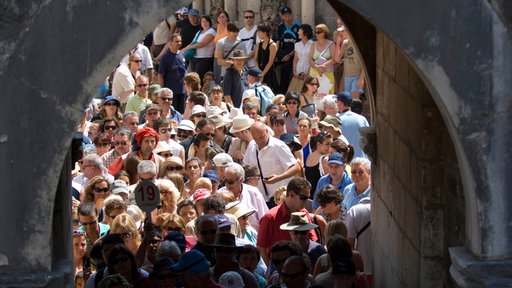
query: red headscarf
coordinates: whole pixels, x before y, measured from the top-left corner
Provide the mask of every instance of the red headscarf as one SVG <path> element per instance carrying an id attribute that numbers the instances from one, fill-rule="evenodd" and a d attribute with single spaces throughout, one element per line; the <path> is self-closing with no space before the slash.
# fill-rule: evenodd
<path id="1" fill-rule="evenodd" d="M 138 130 L 135 136 L 136 141 L 138 146 L 141 146 L 142 139 L 147 137 L 154 136 L 156 139 L 156 141 L 158 144 L 159 138 L 158 134 L 153 128 L 147 127 Z"/>

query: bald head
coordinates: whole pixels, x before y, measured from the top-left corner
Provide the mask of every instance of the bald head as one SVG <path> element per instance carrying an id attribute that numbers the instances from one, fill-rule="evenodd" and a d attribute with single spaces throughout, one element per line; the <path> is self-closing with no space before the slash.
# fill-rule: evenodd
<path id="1" fill-rule="evenodd" d="M 251 127 L 250 132 L 251 130 L 251 134 L 259 149 L 261 149 L 267 145 L 269 139 L 267 138 L 269 137 L 268 132 L 265 125 L 263 123 L 259 122 L 255 122 Z"/>

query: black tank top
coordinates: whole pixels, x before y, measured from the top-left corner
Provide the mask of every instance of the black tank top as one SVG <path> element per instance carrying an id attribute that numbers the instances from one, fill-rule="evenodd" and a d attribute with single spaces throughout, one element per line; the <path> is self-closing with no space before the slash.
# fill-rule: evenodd
<path id="1" fill-rule="evenodd" d="M 305 165 L 305 172 L 306 178 L 311 184 L 310 199 L 313 199 L 316 188 L 318 182 L 321 177 L 319 168 L 320 162 L 317 165 L 309 167 Z"/>

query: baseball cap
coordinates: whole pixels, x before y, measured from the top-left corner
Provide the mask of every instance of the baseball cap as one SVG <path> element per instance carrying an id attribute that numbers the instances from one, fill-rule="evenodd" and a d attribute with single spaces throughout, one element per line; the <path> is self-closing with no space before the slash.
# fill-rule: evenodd
<path id="1" fill-rule="evenodd" d="M 292 12 L 291 8 L 286 6 L 284 7 L 280 10 L 280 12 L 282 15 L 287 14 L 291 14 Z"/>
<path id="2" fill-rule="evenodd" d="M 332 164 L 330 163 L 342 165 L 345 164 L 345 161 L 343 157 L 340 153 L 336 152 L 332 153 L 331 153 L 328 159 L 327 165 L 328 164 Z"/>
<path id="3" fill-rule="evenodd" d="M 171 266 L 171 270 L 178 272 L 190 271 L 191 272 L 204 272 L 209 271 L 210 266 L 204 254 L 199 251 L 194 249 L 188 252 L 184 253 L 180 259 L 180 262 L 176 264 Z"/>
<path id="4" fill-rule="evenodd" d="M 345 91 L 343 91 L 336 95 L 336 99 L 342 102 L 344 105 L 349 106 L 350 106 L 352 102 L 352 98 L 351 94 Z"/>
<path id="5" fill-rule="evenodd" d="M 229 154 L 225 153 L 219 153 L 212 159 L 216 167 L 225 167 L 234 162 L 232 158 Z"/>
<path id="6" fill-rule="evenodd" d="M 253 67 L 248 70 L 248 75 L 254 76 L 256 77 L 260 77 L 262 76 L 262 72 L 259 68 L 255 67 Z"/>
<path id="7" fill-rule="evenodd" d="M 196 9 L 191 9 L 188 13 L 189 16 L 199 16 L 199 11 Z"/>

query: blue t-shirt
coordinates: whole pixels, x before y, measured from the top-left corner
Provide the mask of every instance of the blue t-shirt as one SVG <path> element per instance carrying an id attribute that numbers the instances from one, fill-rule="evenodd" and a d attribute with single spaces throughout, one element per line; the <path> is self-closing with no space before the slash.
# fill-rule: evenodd
<path id="1" fill-rule="evenodd" d="M 160 62 L 159 69 L 158 73 L 163 75 L 164 79 L 163 86 L 168 88 L 172 90 L 174 94 L 185 94 L 185 88 L 183 78 L 188 72 L 186 68 L 185 59 L 183 54 L 180 50 L 177 54 L 173 53 L 169 50 L 163 55 Z"/>
<path id="2" fill-rule="evenodd" d="M 316 196 L 319 190 L 323 187 L 328 184 L 332 184 L 332 180 L 330 175 L 328 174 L 321 177 L 318 182 L 317 185 L 315 192 L 315 196 L 313 201 L 312 206 L 315 209 L 319 208 L 319 204 L 316 200 Z M 343 193 L 344 189 L 349 185 L 353 183 L 351 178 L 349 177 L 347 172 L 345 170 L 344 172 L 344 176 L 342 180 L 336 186 L 340 191 L 340 193 Z"/>

